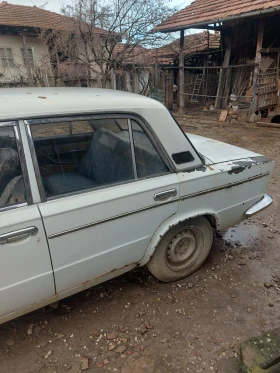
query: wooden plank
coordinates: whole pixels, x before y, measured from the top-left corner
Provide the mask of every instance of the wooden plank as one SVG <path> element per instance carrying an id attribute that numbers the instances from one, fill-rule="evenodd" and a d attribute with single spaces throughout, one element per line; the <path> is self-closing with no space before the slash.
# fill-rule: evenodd
<path id="1" fill-rule="evenodd" d="M 228 114 L 228 111 L 227 110 L 223 110 L 220 115 L 219 120 L 221 122 L 225 122 L 227 118 Z"/>

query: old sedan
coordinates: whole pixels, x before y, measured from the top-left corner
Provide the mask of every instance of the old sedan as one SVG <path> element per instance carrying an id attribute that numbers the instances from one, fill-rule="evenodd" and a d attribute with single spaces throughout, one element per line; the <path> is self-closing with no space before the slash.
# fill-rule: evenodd
<path id="1" fill-rule="evenodd" d="M 0 89 L 0 92 L 0 294 L 0 323 L 41 307 L 124 273 L 137 266 L 146 265 L 153 275 L 165 282 L 182 279 L 196 271 L 206 259 L 211 248 L 214 230 L 223 230 L 269 206 L 273 200 L 265 193 L 274 163 L 262 155 L 212 140 L 184 133 L 164 106 L 154 100 L 137 95 L 117 91 L 80 88 L 52 89 Z"/>

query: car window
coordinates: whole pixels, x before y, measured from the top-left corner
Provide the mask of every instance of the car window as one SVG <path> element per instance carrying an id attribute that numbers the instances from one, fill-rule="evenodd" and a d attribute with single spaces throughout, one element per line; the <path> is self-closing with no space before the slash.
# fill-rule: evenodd
<path id="1" fill-rule="evenodd" d="M 79 121 L 63 122 L 63 126 L 73 129 L 62 136 L 61 131 L 61 123 L 55 123 L 45 124 L 45 135 L 43 138 L 43 131 L 38 138 L 37 124 L 31 125 L 31 132 L 33 139 L 42 181 L 47 198 L 94 188 L 104 187 L 113 184 L 125 182 L 135 179 L 130 141 L 128 135 L 128 121 L 109 118 L 104 118 L 100 119 L 80 120 Z"/>
<path id="2" fill-rule="evenodd" d="M 26 202 L 27 198 L 26 194 L 21 166 L 15 137 L 14 128 L 6 126 L 8 127 L 0 127 L 0 208 L 11 206 L 19 204 Z"/>
<path id="3" fill-rule="evenodd" d="M 152 143 L 146 134 L 140 126 L 135 120 L 131 120 L 132 127 L 135 157 L 137 174 L 139 178 L 147 177 L 155 175 L 169 172 L 169 170 L 159 155 L 157 151 Z"/>

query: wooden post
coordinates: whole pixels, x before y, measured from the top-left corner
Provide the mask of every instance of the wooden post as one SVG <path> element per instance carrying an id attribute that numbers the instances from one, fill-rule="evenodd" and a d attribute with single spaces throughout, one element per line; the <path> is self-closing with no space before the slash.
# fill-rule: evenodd
<path id="1" fill-rule="evenodd" d="M 185 107 L 184 88 L 184 30 L 181 30 L 180 33 L 180 42 L 179 61 L 179 115 L 183 116 L 184 115 Z"/>
<path id="2" fill-rule="evenodd" d="M 254 114 L 257 110 L 257 94 L 256 96 L 257 90 L 257 86 L 259 70 L 260 70 L 261 58 L 262 55 L 261 52 L 263 40 L 264 29 L 265 23 L 264 19 L 260 19 L 259 24 L 258 34 L 256 52 L 255 63 L 257 64 L 254 69 L 253 77 L 252 90 L 252 97 L 251 114 Z"/>
<path id="3" fill-rule="evenodd" d="M 226 78 L 226 71 L 229 69 L 224 69 L 229 66 L 230 59 L 231 53 L 231 39 L 226 33 L 225 37 L 227 46 L 226 50 L 222 67 L 220 70 L 219 80 L 218 84 L 218 88 L 216 98 L 215 106 L 216 108 L 220 108 L 222 104 L 222 98 L 224 90 Z"/>
<path id="4" fill-rule="evenodd" d="M 226 50 L 226 51 L 223 64 L 220 70 L 220 74 L 219 78 L 218 89 L 216 99 L 215 106 L 218 110 L 221 107 L 223 98 L 222 98 L 224 91 L 225 84 L 226 78 L 226 71 L 227 71 L 226 67 L 228 67 L 230 59 L 231 51 L 231 37 L 227 34 L 225 34 Z"/>

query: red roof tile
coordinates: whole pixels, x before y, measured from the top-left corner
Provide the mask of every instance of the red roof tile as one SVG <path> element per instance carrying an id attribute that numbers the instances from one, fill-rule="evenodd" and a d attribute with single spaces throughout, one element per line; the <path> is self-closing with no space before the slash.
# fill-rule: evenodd
<path id="1" fill-rule="evenodd" d="M 204 31 L 199 33 L 186 35 L 184 39 L 184 50 L 186 55 L 191 54 L 198 54 L 208 50 L 208 31 Z M 171 64 L 176 56 L 178 56 L 180 47 L 179 44 L 179 38 L 177 40 L 165 46 L 158 48 L 157 53 L 158 59 L 160 64 Z M 213 33 L 209 32 L 209 49 L 216 50 L 220 48 L 220 33 Z M 155 57 L 155 51 L 154 54 Z"/>
<path id="2" fill-rule="evenodd" d="M 280 12 L 280 0 L 233 0 L 229 1 L 221 0 L 196 0 L 185 8 L 169 17 L 154 29 L 157 31 L 175 31 L 184 28 L 190 28 L 196 25 L 205 25 L 217 22 L 219 22 L 236 17 L 242 14 L 254 15 L 254 12 L 259 11 L 274 10 Z"/>
<path id="3" fill-rule="evenodd" d="M 4 1 L 0 3 L 0 26 L 9 26 L 28 27 L 38 29 L 45 29 L 62 30 L 73 29 L 75 22 L 72 18 L 59 14 L 46 10 L 34 6 L 32 7 L 28 6 L 16 5 Z M 107 33 L 107 31 L 103 29 L 99 28 L 94 28 L 96 33 L 103 34 Z"/>
<path id="4" fill-rule="evenodd" d="M 136 46 L 120 43 L 119 43 L 115 45 L 113 52 L 115 59 L 120 61 L 121 64 L 142 64 L 147 63 L 147 62 L 150 57 L 150 50 L 147 49 L 139 45 L 134 45 Z"/>

